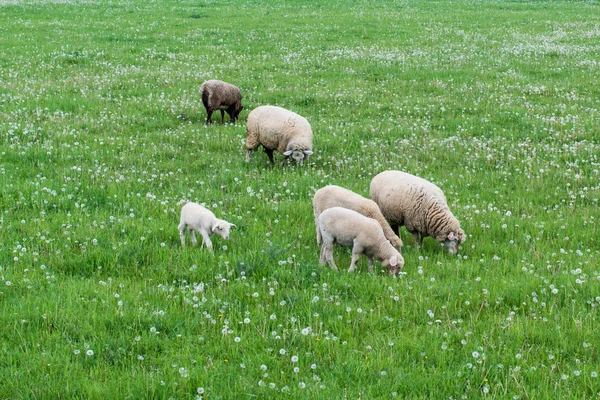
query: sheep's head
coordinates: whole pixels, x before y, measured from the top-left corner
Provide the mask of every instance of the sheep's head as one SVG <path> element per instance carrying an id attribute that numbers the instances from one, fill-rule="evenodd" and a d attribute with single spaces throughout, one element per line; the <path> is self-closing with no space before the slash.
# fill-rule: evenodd
<path id="1" fill-rule="evenodd" d="M 404 260 L 402 256 L 399 253 L 387 259 L 384 259 L 381 263 L 383 267 L 387 269 L 391 275 L 397 275 L 399 271 L 403 268 L 404 264 Z"/>
<path id="2" fill-rule="evenodd" d="M 283 153 L 284 156 L 293 158 L 293 159 L 301 165 L 302 165 L 303 161 L 313 154 L 314 153 L 310 150 L 301 150 L 298 149 L 294 150 L 288 150 Z"/>
<path id="3" fill-rule="evenodd" d="M 237 120 L 240 113 L 243 109 L 243 106 L 240 101 L 238 104 L 236 104 L 235 108 L 232 114 L 231 113 L 231 118 L 232 122 L 235 122 Z"/>
<path id="4" fill-rule="evenodd" d="M 459 245 L 465 241 L 466 237 L 465 233 L 462 229 L 458 228 L 456 232 L 453 231 L 449 232 L 446 239 L 442 241 L 442 244 L 445 249 L 452 254 L 457 254 Z"/>
<path id="5" fill-rule="evenodd" d="M 216 224 L 212 227 L 212 232 L 213 234 L 217 234 L 219 235 L 226 240 L 230 239 L 229 238 L 230 229 L 236 227 L 236 225 L 223 220 L 218 220 Z"/>

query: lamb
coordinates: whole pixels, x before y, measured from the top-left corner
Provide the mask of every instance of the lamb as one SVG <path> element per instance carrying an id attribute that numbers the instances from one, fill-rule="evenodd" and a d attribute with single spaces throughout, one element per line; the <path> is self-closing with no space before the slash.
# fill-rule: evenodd
<path id="1" fill-rule="evenodd" d="M 382 213 L 390 224 L 393 230 L 398 233 L 399 226 L 404 225 L 413 236 L 415 245 L 418 249 L 422 245 L 424 237 L 431 236 L 449 252 L 457 255 L 459 245 L 465 241 L 466 236 L 458 220 L 449 209 L 445 195 L 440 188 L 426 180 L 404 172 L 389 170 L 376 175 L 372 180 L 370 186 L 370 196 L 379 206 Z"/>
<path id="2" fill-rule="evenodd" d="M 202 235 L 204 244 L 211 252 L 213 247 L 209 236 L 216 233 L 226 240 L 230 239 L 229 238 L 230 229 L 236 227 L 236 225 L 220 219 L 216 218 L 214 214 L 209 210 L 197 203 L 189 202 L 182 207 L 181 214 L 180 223 L 178 227 L 182 246 L 185 246 L 185 232 L 188 227 L 192 242 L 194 246 L 198 243 L 195 236 L 196 231 Z"/>
<path id="3" fill-rule="evenodd" d="M 315 223 L 317 227 L 317 242 L 320 246 L 323 242 L 318 228 L 317 221 L 319 216 L 324 210 L 337 206 L 353 210 L 367 217 L 375 219 L 381 226 L 385 236 L 394 247 L 401 249 L 402 245 L 402 240 L 393 231 L 375 202 L 360 195 L 352 191 L 339 186 L 329 185 L 318 190 L 315 194 L 312 201 Z"/>
<path id="4" fill-rule="evenodd" d="M 251 153 L 262 145 L 271 162 L 274 163 L 273 155 L 273 151 L 276 150 L 285 156 L 284 163 L 291 157 L 302 166 L 303 161 L 313 154 L 312 148 L 313 133 L 309 122 L 303 117 L 293 112 L 277 106 L 260 106 L 249 113 L 247 122 L 246 131 L 246 145 L 247 149 L 246 158 L 247 163 L 250 159 Z"/>
<path id="5" fill-rule="evenodd" d="M 224 120 L 224 111 L 227 111 L 230 117 L 231 122 L 234 124 L 237 119 L 239 114 L 243 108 L 242 103 L 242 96 L 239 88 L 231 84 L 218 80 L 208 80 L 201 85 L 201 98 L 207 112 L 206 124 L 212 124 L 211 116 L 214 111 L 220 110 L 223 124 Z"/>
<path id="6" fill-rule="evenodd" d="M 369 263 L 369 271 L 373 272 L 373 257 L 377 258 L 390 274 L 395 275 L 404 267 L 404 259 L 398 250 L 392 246 L 386 238 L 380 225 L 376 220 L 366 217 L 355 211 L 340 207 L 333 207 L 323 211 L 317 219 L 317 228 L 320 232 L 322 239 L 320 258 L 320 264 L 324 266 L 326 259 L 332 269 L 337 270 L 333 257 L 333 244 L 336 243 L 343 246 L 352 246 L 352 260 L 348 272 L 354 271 L 361 254 L 365 254 Z"/>

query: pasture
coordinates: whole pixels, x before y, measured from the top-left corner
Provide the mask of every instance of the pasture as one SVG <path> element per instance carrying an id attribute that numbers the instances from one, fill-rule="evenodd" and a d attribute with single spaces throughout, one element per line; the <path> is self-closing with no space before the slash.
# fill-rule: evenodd
<path id="1" fill-rule="evenodd" d="M 242 398 L 370 399 L 381 398 L 599 398 L 600 226 L 600 4 L 596 1 L 259 0 L 187 1 L 0 0 L 0 398 L 20 399 L 91 398 L 227 399 Z M 334 249 L 339 272 L 320 266 L 310 199 L 316 190 L 333 183 L 368 197 L 370 178 L 387 169 L 401 169 L 440 185 L 468 237 L 457 257 L 446 253 L 429 237 L 418 251 L 403 229 L 405 268 L 396 279 L 378 267 L 370 275 L 363 257 L 356 272 L 349 275 L 350 249 Z M 307 117 L 315 134 L 313 154 L 302 166 L 270 164 L 262 149 L 245 162 L 245 124 L 249 110 L 267 104 L 282 106 Z M 236 224 L 229 241 L 213 236 L 214 251 L 180 245 L 177 226 L 184 201 L 202 202 L 218 216 Z M 222 124 L 219 113 L 213 114 L 214 125 L 208 127 L 198 88 L 206 79 L 222 79 L 242 88 L 244 108 L 237 124 Z"/>

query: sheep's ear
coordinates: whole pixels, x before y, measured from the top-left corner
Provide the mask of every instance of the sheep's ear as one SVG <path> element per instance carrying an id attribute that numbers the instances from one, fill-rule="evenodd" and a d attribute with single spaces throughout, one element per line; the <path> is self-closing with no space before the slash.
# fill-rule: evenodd
<path id="1" fill-rule="evenodd" d="M 393 256 L 390 260 L 390 265 L 394 267 L 398 265 L 398 260 L 396 256 Z"/>
<path id="2" fill-rule="evenodd" d="M 219 227 L 218 223 L 217 225 L 216 223 L 212 228 L 211 230 L 213 233 L 216 232 Z"/>
<path id="3" fill-rule="evenodd" d="M 452 240 L 451 241 L 456 239 L 454 232 L 450 232 L 448 235 L 448 240 Z"/>
<path id="4" fill-rule="evenodd" d="M 230 227 L 236 228 L 236 225 L 231 223 L 230 222 Z"/>
<path id="5" fill-rule="evenodd" d="M 314 153 L 312 151 L 308 150 L 304 150 L 303 152 L 306 156 L 310 156 Z"/>
<path id="6" fill-rule="evenodd" d="M 285 156 L 290 156 L 293 152 L 293 150 L 289 150 L 287 151 L 286 151 L 282 154 Z"/>

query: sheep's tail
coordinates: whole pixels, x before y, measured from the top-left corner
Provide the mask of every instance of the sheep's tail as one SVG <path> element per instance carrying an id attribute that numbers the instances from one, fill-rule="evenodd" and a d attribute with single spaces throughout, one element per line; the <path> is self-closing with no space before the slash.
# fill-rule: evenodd
<path id="1" fill-rule="evenodd" d="M 204 107 L 208 109 L 209 105 L 209 90 L 208 90 L 203 86 L 201 89 L 201 96 Z"/>

